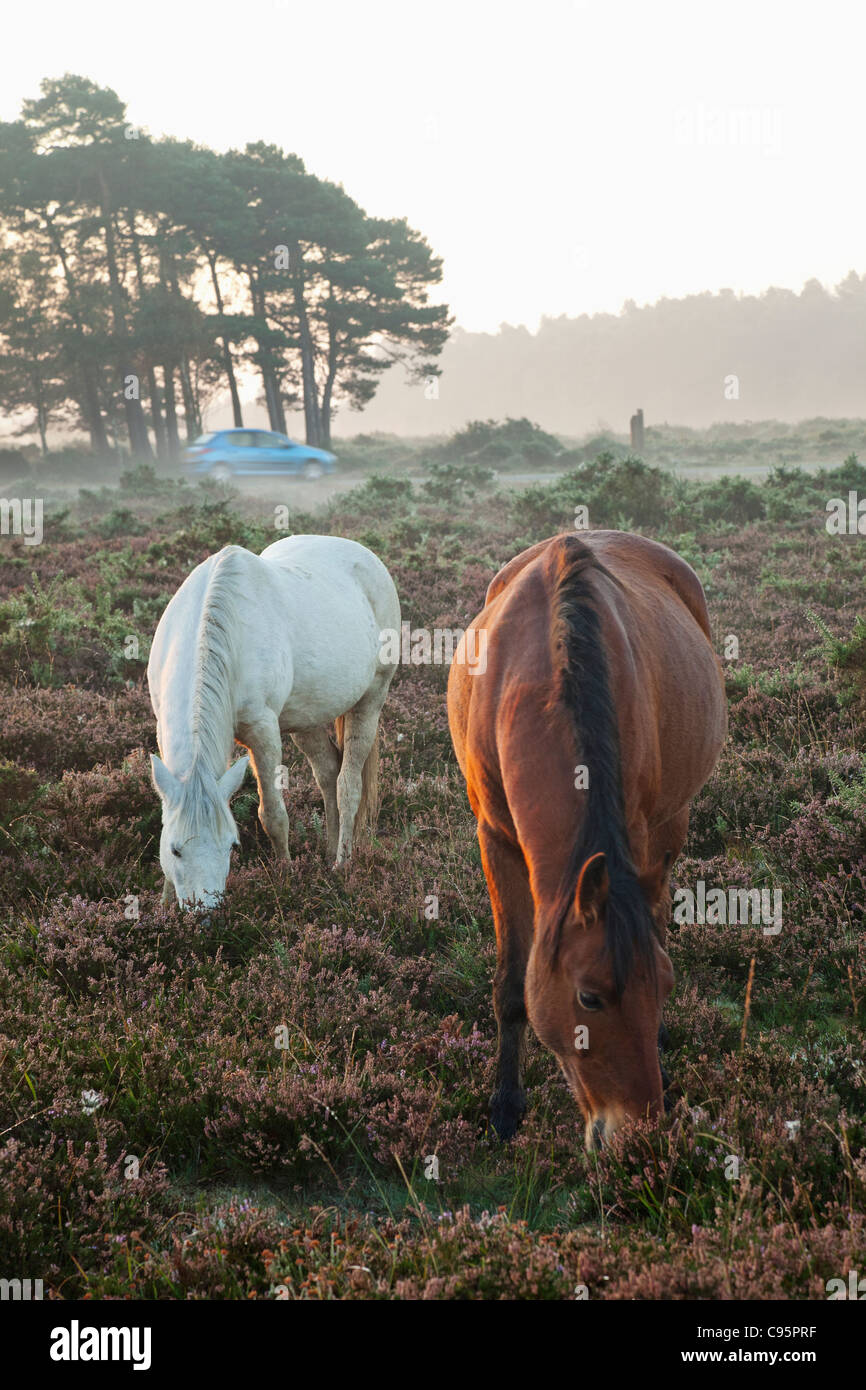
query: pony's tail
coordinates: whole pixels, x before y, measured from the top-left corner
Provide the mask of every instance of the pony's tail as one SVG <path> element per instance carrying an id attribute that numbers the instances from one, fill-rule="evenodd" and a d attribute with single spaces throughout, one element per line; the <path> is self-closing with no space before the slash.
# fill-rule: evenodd
<path id="1" fill-rule="evenodd" d="M 377 725 L 374 741 L 363 768 L 361 798 L 355 822 L 354 835 L 371 837 L 375 832 L 378 821 L 381 797 L 379 778 L 379 743 L 380 731 Z M 338 716 L 335 721 L 335 744 L 341 755 L 344 747 L 345 725 L 345 716 Z"/>

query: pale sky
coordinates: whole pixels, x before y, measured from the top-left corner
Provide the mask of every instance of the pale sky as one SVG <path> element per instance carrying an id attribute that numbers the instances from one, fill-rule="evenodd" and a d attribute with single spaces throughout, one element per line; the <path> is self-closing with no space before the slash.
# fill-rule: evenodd
<path id="1" fill-rule="evenodd" d="M 118 91 L 136 124 L 224 149 L 262 138 L 301 155 L 310 171 L 338 182 L 371 214 L 406 217 L 445 259 L 444 297 L 465 329 L 494 331 L 502 321 L 536 327 L 541 316 L 619 310 L 627 298 L 641 303 L 721 286 L 754 293 L 772 284 L 797 289 L 812 275 L 828 285 L 866 266 L 863 85 L 866 8 L 854 0 L 732 0 L 712 5 L 703 0 L 396 0 L 215 0 L 193 5 L 181 0 L 87 0 L 83 6 L 46 0 L 30 9 L 18 2 L 6 12 L 0 69 L 0 117 L 12 120 L 43 77 L 76 71 Z"/>

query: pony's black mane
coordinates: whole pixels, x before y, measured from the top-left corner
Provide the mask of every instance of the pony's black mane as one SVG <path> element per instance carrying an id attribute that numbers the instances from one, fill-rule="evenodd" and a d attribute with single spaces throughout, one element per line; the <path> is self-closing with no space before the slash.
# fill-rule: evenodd
<path id="1" fill-rule="evenodd" d="M 654 926 L 631 856 L 623 803 L 619 735 L 600 620 L 595 604 L 591 581 L 593 571 L 614 579 L 578 537 L 564 537 L 560 544 L 565 547 L 553 601 L 553 654 L 559 677 L 559 702 L 567 709 L 577 734 L 578 759 L 587 767 L 588 778 L 582 822 L 568 862 L 552 924 L 552 960 L 557 956 L 564 922 L 573 902 L 580 871 L 586 860 L 599 851 L 605 854 L 610 884 L 605 916 L 605 949 L 611 961 L 616 992 L 620 997 L 639 957 L 652 973 L 654 968 Z"/>

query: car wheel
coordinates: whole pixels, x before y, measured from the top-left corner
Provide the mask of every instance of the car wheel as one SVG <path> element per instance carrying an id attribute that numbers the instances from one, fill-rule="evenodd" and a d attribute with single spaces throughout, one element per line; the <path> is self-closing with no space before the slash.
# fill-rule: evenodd
<path id="1" fill-rule="evenodd" d="M 210 469 L 210 475 L 217 483 L 224 483 L 230 481 L 232 476 L 230 468 L 225 463 L 217 463 Z"/>
<path id="2" fill-rule="evenodd" d="M 322 477 L 323 473 L 323 469 L 320 462 L 314 460 L 310 460 L 305 463 L 303 470 L 303 477 L 307 480 L 316 480 Z"/>

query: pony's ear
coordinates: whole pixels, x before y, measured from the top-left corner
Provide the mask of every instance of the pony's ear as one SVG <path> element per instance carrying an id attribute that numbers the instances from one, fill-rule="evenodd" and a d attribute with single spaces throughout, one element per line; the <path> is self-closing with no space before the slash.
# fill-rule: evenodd
<path id="1" fill-rule="evenodd" d="M 243 755 L 223 774 L 218 783 L 219 792 L 228 803 L 239 789 L 245 777 L 249 761 L 248 755 Z"/>
<path id="2" fill-rule="evenodd" d="M 180 793 L 180 784 L 174 775 L 157 755 L 151 753 L 151 766 L 153 783 L 156 790 L 161 797 L 166 800 L 177 800 Z"/>
<path id="3" fill-rule="evenodd" d="M 609 878 L 604 852 L 598 852 L 586 860 L 581 868 L 575 892 L 575 911 L 589 925 L 599 919 L 606 903 L 609 890 Z"/>

